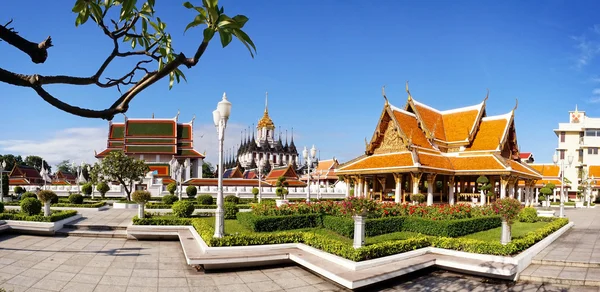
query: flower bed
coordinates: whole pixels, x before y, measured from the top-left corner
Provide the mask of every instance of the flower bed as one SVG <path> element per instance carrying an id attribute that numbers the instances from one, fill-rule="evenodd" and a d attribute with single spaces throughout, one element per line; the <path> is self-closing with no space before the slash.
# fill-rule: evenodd
<path id="1" fill-rule="evenodd" d="M 171 209 L 173 205 L 171 204 L 158 203 L 154 203 L 150 202 L 150 203 L 145 204 L 145 208 L 148 209 Z M 217 205 L 216 204 L 212 205 L 208 205 L 194 204 L 194 208 L 197 209 L 216 209 Z M 239 209 L 250 209 L 252 205 L 248 204 L 239 204 L 237 205 Z"/>
<path id="2" fill-rule="evenodd" d="M 16 220 L 23 221 L 46 222 L 54 222 L 62 220 L 76 215 L 78 211 L 72 210 L 52 210 L 51 215 L 47 217 L 42 214 L 34 215 L 30 216 L 24 213 L 13 211 L 6 211 L 0 214 L 0 220 Z"/>

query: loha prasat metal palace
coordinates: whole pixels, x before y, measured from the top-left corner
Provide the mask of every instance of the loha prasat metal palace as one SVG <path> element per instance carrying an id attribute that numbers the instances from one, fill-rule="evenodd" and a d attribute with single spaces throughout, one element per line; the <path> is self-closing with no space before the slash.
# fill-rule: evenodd
<path id="1" fill-rule="evenodd" d="M 412 97 L 407 85 L 406 90 L 408 94 L 406 105 L 402 108 L 391 105 L 383 92 L 385 103 L 376 128 L 370 141 L 365 140 L 365 154 L 341 165 L 336 169 L 336 174 L 342 177 L 347 184 L 354 184 L 354 196 L 365 196 L 380 200 L 393 198 L 397 202 L 405 202 L 409 200 L 409 194 L 426 193 L 427 204 L 442 203 L 453 204 L 458 201 L 485 202 L 485 196 L 478 191 L 476 180 L 481 176 L 486 176 L 492 186 L 491 190 L 501 198 L 508 196 L 518 198 L 527 205 L 532 204 L 537 181 L 542 179 L 541 174 L 520 161 L 514 117 L 517 106 L 506 114 L 491 116 L 486 115 L 486 103 L 488 96 L 479 104 L 450 110 L 441 111 L 419 102 Z"/>

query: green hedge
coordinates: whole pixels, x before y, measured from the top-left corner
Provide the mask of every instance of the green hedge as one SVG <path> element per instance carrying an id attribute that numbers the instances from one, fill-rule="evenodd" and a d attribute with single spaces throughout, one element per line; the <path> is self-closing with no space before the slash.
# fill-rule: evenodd
<path id="1" fill-rule="evenodd" d="M 181 218 L 173 216 L 166 216 L 148 217 L 140 219 L 137 215 L 133 217 L 133 225 L 191 225 L 191 218 Z"/>
<path id="2" fill-rule="evenodd" d="M 484 241 L 472 239 L 460 238 L 436 237 L 430 237 L 429 240 L 432 246 L 442 248 L 475 253 L 496 255 L 500 255 L 504 256 L 518 253 L 528 248 L 546 237 L 564 226 L 570 221 L 566 218 L 560 218 L 554 220 L 545 226 L 535 231 L 527 233 L 526 235 L 520 238 L 512 240 L 509 244 L 503 245 L 499 241 Z"/>
<path id="3" fill-rule="evenodd" d="M 564 205 L 567 206 L 575 206 L 577 202 L 571 201 L 567 202 L 564 202 Z M 559 206 L 560 204 L 560 202 L 550 202 L 551 206 Z M 587 206 L 587 201 L 585 201 L 584 203 L 583 201 L 583 206 Z M 595 202 L 592 202 L 590 206 L 595 206 Z"/>
<path id="4" fill-rule="evenodd" d="M 324 228 L 331 230 L 339 234 L 348 238 L 353 238 L 354 234 L 354 220 L 348 217 L 332 216 L 323 216 L 322 223 Z"/>
<path id="5" fill-rule="evenodd" d="M 213 238 L 214 228 L 201 220 L 192 220 L 192 224 L 208 246 L 231 246 L 252 245 L 271 244 L 294 243 L 303 243 L 318 249 L 355 261 L 361 261 L 391 255 L 429 246 L 430 244 L 427 238 L 423 236 L 418 236 L 410 239 L 385 242 L 371 245 L 355 249 L 350 244 L 346 244 L 323 235 L 309 232 L 287 231 L 263 233 L 227 235 L 221 238 Z"/>
<path id="6" fill-rule="evenodd" d="M 64 207 L 83 208 L 99 208 L 105 205 L 106 204 L 104 201 L 100 201 L 102 202 L 92 203 L 75 204 L 67 203 L 61 203 L 53 204 L 50 206 L 55 207 Z"/>
<path id="7" fill-rule="evenodd" d="M 147 203 L 145 206 L 146 209 L 172 209 L 172 204 L 156 203 Z M 194 208 L 197 209 L 215 209 L 218 207 L 215 205 L 206 205 L 194 204 Z M 240 209 L 250 209 L 252 205 L 246 204 L 239 204 L 236 206 Z"/>
<path id="8" fill-rule="evenodd" d="M 384 217 L 386 218 L 368 219 L 366 222 L 366 236 L 375 236 L 390 233 L 402 231 L 409 231 L 404 229 L 404 223 L 407 218 L 405 217 Z M 432 220 L 427 220 L 430 221 L 437 222 Z"/>
<path id="9" fill-rule="evenodd" d="M 78 211 L 72 210 L 53 210 L 50 216 L 46 217 L 41 214 L 29 216 L 27 214 L 18 212 L 10 212 L 0 213 L 0 220 L 16 220 L 23 221 L 46 222 L 54 222 L 62 220 L 76 215 Z"/>
<path id="10" fill-rule="evenodd" d="M 250 212 L 245 212 L 243 213 L 237 213 L 237 220 L 243 225 L 255 232 L 269 232 L 287 230 L 317 227 L 321 225 L 321 216 L 317 214 L 287 215 L 289 216 L 257 216 Z"/>
<path id="11" fill-rule="evenodd" d="M 491 217 L 481 217 L 452 220 L 433 220 L 414 217 L 405 217 L 402 226 L 402 231 L 410 231 L 434 236 L 451 237 L 457 237 L 481 231 L 487 230 L 501 226 L 501 218 L 498 216 L 493 216 Z"/>

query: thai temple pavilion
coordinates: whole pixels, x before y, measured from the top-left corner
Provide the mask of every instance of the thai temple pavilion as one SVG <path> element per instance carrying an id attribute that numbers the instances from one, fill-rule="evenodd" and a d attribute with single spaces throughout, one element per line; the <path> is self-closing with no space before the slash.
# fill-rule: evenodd
<path id="1" fill-rule="evenodd" d="M 290 144 L 288 144 L 287 137 L 284 145 L 280 134 L 275 138 L 276 130 L 275 125 L 269 115 L 268 110 L 268 95 L 265 102 L 265 109 L 262 117 L 258 122 L 256 128 L 256 138 L 253 131 L 251 138 L 249 133 L 246 138 L 242 137 L 236 157 L 226 164 L 224 168 L 233 168 L 238 164 L 245 169 L 254 169 L 262 158 L 269 164 L 266 171 L 267 174 L 272 167 L 285 166 L 289 164 L 298 165 L 298 152 L 294 143 L 293 134 L 292 135 Z"/>
<path id="2" fill-rule="evenodd" d="M 524 181 L 523 192 L 526 204 L 533 201 L 533 191 L 536 181 L 542 178 L 540 174 L 520 161 L 520 157 L 514 120 L 516 105 L 509 113 L 493 116 L 487 116 L 486 111 L 487 96 L 480 104 L 451 110 L 441 111 L 419 102 L 412 98 L 407 84 L 408 101 L 402 109 L 389 104 L 384 92 L 385 103 L 376 128 L 370 141 L 365 141 L 365 154 L 339 166 L 335 173 L 342 176 L 346 182 L 354 184 L 355 196 L 365 196 L 377 199 L 393 199 L 397 202 L 408 200 L 407 194 L 426 193 L 427 204 L 440 203 L 454 203 L 459 200 L 486 200 L 478 192 L 476 181 L 479 176 L 485 175 L 493 186 L 492 190 L 502 198 L 506 196 L 515 197 L 519 180 Z"/>
<path id="3" fill-rule="evenodd" d="M 124 123 L 115 123 L 109 122 L 109 129 L 107 149 L 96 154 L 96 158 L 101 159 L 113 151 L 123 151 L 128 155 L 145 161 L 156 178 L 162 179 L 163 184 L 167 184 L 173 181 L 171 177 L 170 161 L 175 157 L 182 166 L 187 160 L 189 167 L 184 169 L 182 176 L 183 181 L 193 178 L 201 178 L 204 155 L 196 151 L 193 147 L 193 119 L 188 123 L 178 123 L 178 114 L 174 119 L 131 119 L 125 118 Z"/>

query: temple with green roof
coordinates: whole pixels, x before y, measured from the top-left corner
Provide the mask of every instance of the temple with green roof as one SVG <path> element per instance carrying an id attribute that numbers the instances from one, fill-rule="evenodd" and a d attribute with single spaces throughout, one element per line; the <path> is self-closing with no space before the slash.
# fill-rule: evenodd
<path id="1" fill-rule="evenodd" d="M 124 123 L 117 123 L 109 122 L 109 129 L 107 147 L 103 152 L 96 153 L 95 157 L 100 160 L 111 152 L 116 151 L 123 151 L 128 155 L 145 161 L 153 173 L 154 179 L 162 179 L 162 184 L 168 184 L 174 180 L 169 162 L 175 157 L 182 166 L 187 160 L 189 167 L 184 169 L 182 179 L 185 181 L 194 178 L 201 178 L 204 155 L 195 150 L 193 146 L 193 120 L 187 123 L 178 123 L 178 114 L 175 118 L 167 119 L 135 119 L 125 118 Z"/>

